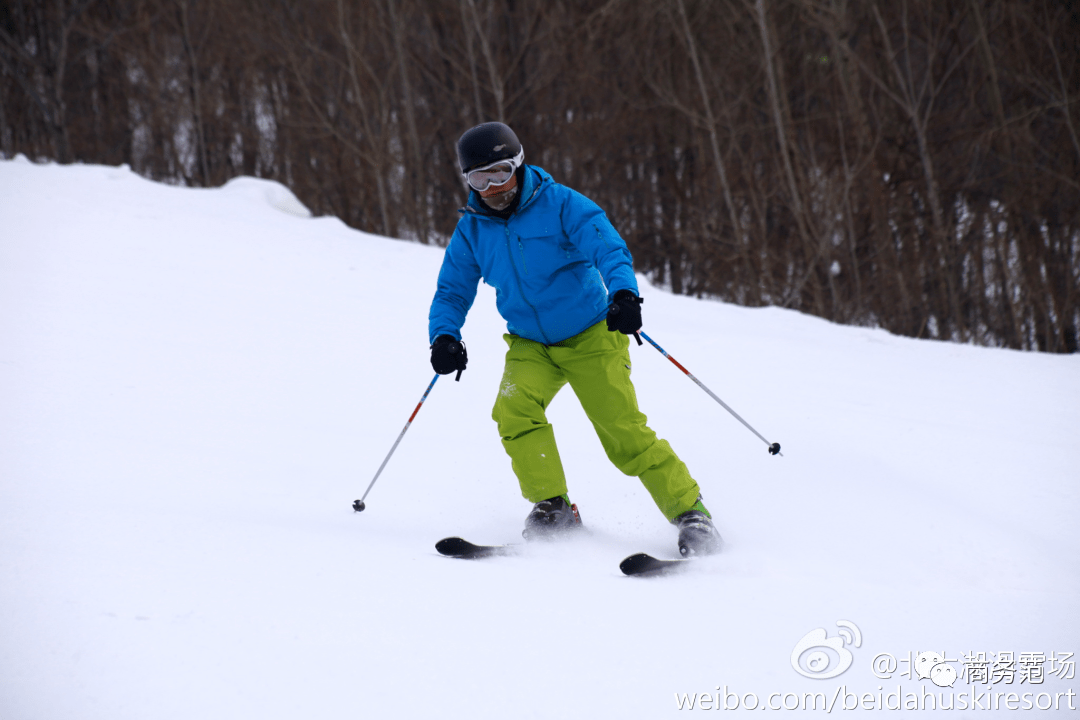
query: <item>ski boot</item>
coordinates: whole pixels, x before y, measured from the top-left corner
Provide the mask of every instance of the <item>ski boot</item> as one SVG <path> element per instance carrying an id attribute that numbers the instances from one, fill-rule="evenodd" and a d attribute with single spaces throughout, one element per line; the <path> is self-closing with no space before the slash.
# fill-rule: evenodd
<path id="1" fill-rule="evenodd" d="M 723 541 L 713 523 L 710 515 L 699 496 L 698 500 L 692 508 L 676 517 L 672 522 L 679 529 L 678 544 L 680 554 L 683 558 L 712 554 L 720 551 Z"/>
<path id="2" fill-rule="evenodd" d="M 567 496 L 563 495 L 548 499 L 535 504 L 525 521 L 525 527 L 521 535 L 527 540 L 550 539 L 568 532 L 581 528 L 582 524 L 576 505 L 570 504 Z"/>

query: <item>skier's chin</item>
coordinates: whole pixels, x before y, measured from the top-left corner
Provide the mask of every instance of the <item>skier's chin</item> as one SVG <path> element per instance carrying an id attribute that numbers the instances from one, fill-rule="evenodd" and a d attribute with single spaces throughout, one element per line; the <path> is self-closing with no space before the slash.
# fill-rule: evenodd
<path id="1" fill-rule="evenodd" d="M 504 191 L 503 191 L 487 197 L 482 197 L 483 202 L 489 207 L 497 211 L 501 211 L 510 205 L 517 193 L 518 189 L 516 185 Z"/>

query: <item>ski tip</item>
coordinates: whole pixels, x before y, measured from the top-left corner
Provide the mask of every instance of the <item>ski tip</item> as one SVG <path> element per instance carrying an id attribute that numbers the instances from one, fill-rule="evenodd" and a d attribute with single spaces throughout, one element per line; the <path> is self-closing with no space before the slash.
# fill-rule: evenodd
<path id="1" fill-rule="evenodd" d="M 462 559 L 475 559 L 514 554 L 518 549 L 518 545 L 478 545 L 458 537 L 449 537 L 436 542 L 436 550 L 443 556 Z"/>
<path id="2" fill-rule="evenodd" d="M 646 553 L 641 552 L 629 556 L 622 560 L 619 566 L 621 571 L 627 575 L 637 575 L 643 572 L 656 561 L 653 557 Z"/>
<path id="3" fill-rule="evenodd" d="M 646 553 L 636 553 L 625 558 L 620 564 L 620 569 L 626 576 L 638 576 L 659 575 L 685 566 L 690 560 L 689 558 L 667 559 L 658 559 Z"/>
<path id="4" fill-rule="evenodd" d="M 435 544 L 435 548 L 440 554 L 452 557 L 458 557 L 467 552 L 475 546 L 462 538 L 454 536 L 442 539 Z"/>

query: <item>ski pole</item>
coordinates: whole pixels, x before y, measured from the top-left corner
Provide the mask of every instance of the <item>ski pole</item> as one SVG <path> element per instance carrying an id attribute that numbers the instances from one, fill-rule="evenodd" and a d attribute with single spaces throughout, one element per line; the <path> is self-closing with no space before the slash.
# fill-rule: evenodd
<path id="1" fill-rule="evenodd" d="M 769 453 L 773 455 L 781 455 L 779 442 L 770 443 L 737 413 L 708 388 L 643 331 L 639 331 L 641 336 L 669 360 L 687 376 L 748 429 L 768 446 Z"/>
<path id="2" fill-rule="evenodd" d="M 428 386 L 419 402 L 379 468 L 362 497 L 353 503 L 354 512 L 360 512 L 364 510 L 366 506 L 364 501 L 401 441 L 440 376 L 436 374 L 431 382 Z M 460 371 L 458 375 L 460 378 Z"/>

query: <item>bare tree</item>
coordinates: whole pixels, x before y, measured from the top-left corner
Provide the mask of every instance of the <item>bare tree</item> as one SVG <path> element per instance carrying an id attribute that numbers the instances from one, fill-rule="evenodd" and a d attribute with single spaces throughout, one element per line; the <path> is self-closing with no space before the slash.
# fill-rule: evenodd
<path id="1" fill-rule="evenodd" d="M 629 243 L 638 269 L 677 292 L 753 305 L 781 304 L 838 321 L 876 326 L 907 335 L 1055 352 L 1080 351 L 1080 32 L 1080 14 L 1052 0 L 851 1 L 847 0 L 377 0 L 371 2 L 213 0 L 15 0 L 0 6 L 0 151 L 40 158 L 128 164 L 149 178 L 210 186 L 242 173 L 285 181 L 316 213 L 333 214 L 359 228 L 438 244 L 450 236 L 465 194 L 454 160 L 456 138 L 470 125 L 495 118 L 513 125 L 527 149 L 528 160 L 599 201 Z"/>
<path id="2" fill-rule="evenodd" d="M 52 156 L 62 163 L 72 162 L 73 157 L 68 130 L 67 107 L 65 96 L 65 75 L 69 66 L 69 54 L 71 35 L 79 19 L 96 0 L 59 0 L 51 3 L 13 2 L 6 14 L 8 28 L 0 25 L 0 63 L 15 80 L 25 95 L 40 111 L 51 145 Z"/>

